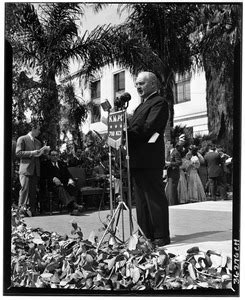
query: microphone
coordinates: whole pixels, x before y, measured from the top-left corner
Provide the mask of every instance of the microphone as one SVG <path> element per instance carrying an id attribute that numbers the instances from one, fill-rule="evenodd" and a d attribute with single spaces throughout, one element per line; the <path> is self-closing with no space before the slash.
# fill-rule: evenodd
<path id="1" fill-rule="evenodd" d="M 125 92 L 115 99 L 114 104 L 117 110 L 118 109 L 124 109 L 122 108 L 126 109 L 128 106 L 128 104 L 131 98 L 131 95 L 127 92 Z"/>
<path id="2" fill-rule="evenodd" d="M 125 103 L 130 101 L 131 100 L 131 96 L 128 92 L 124 92 L 126 93 L 121 94 L 119 98 L 122 103 Z"/>

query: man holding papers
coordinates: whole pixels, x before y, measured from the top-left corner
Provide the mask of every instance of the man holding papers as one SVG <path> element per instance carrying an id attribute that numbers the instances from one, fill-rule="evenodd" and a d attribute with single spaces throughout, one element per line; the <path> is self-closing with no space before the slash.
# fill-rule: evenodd
<path id="1" fill-rule="evenodd" d="M 158 81 L 156 75 L 150 72 L 141 72 L 136 79 L 136 85 L 137 91 L 143 101 L 136 109 L 132 117 L 129 121 L 128 130 L 129 153 L 130 159 L 130 167 L 134 189 L 137 213 L 137 220 L 140 227 L 148 239 L 152 241 L 155 246 L 163 246 L 170 243 L 169 230 L 169 219 L 168 204 L 164 189 L 162 176 L 165 159 L 164 143 L 164 139 L 163 135 L 168 118 L 168 105 L 158 93 Z"/>
<path id="2" fill-rule="evenodd" d="M 21 188 L 19 194 L 19 201 L 18 205 L 20 210 L 24 213 L 29 216 L 35 215 L 37 207 L 36 198 L 36 190 L 38 182 L 38 178 L 40 177 L 40 163 L 39 158 L 45 151 L 49 151 L 49 146 L 41 147 L 41 142 L 36 138 L 40 133 L 40 125 L 35 119 L 31 124 L 32 127 L 30 132 L 26 135 L 19 137 L 17 141 L 16 150 L 16 157 L 20 159 L 19 172 L 19 177 Z"/>

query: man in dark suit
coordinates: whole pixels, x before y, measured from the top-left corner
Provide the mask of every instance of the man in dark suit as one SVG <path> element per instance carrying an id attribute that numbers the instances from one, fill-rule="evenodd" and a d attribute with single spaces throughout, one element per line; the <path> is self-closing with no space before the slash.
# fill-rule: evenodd
<path id="1" fill-rule="evenodd" d="M 47 161 L 45 166 L 46 170 L 45 173 L 47 177 L 48 185 L 48 190 L 53 192 L 62 204 L 65 207 L 74 215 L 77 209 L 78 211 L 76 214 L 83 212 L 83 206 L 77 204 L 77 200 L 78 192 L 75 182 L 67 167 L 59 158 L 59 154 L 56 150 L 52 150 L 50 154 L 50 160 Z"/>
<path id="2" fill-rule="evenodd" d="M 213 144 L 208 146 L 209 150 L 205 155 L 204 158 L 207 164 L 208 171 L 209 185 L 210 192 L 212 200 L 216 201 L 216 194 L 218 185 L 220 185 L 220 189 L 221 197 L 223 200 L 225 197 L 225 192 L 224 187 L 222 181 L 223 172 L 222 167 L 222 161 L 220 156 L 218 152 L 214 151 L 217 149 L 216 148 Z"/>
<path id="3" fill-rule="evenodd" d="M 165 160 L 164 139 L 163 135 L 168 118 L 168 105 L 161 96 L 158 95 L 158 81 L 156 75 L 150 72 L 141 72 L 136 79 L 136 85 L 137 91 L 143 101 L 136 109 L 133 115 L 129 121 L 128 134 L 130 165 L 131 172 L 136 204 L 138 224 L 147 238 L 151 240 L 155 246 L 163 246 L 170 243 L 169 230 L 169 220 L 168 203 L 165 194 L 162 175 Z"/>
<path id="4" fill-rule="evenodd" d="M 40 163 L 39 158 L 45 151 L 50 148 L 47 146 L 41 147 L 41 142 L 36 138 L 40 133 L 40 127 L 39 123 L 34 119 L 31 124 L 31 131 L 26 135 L 19 137 L 17 141 L 16 148 L 16 157 L 20 158 L 19 173 L 19 177 L 21 188 L 19 194 L 19 201 L 18 205 L 21 212 L 25 213 L 30 216 L 37 214 L 36 192 L 39 176 L 40 178 Z"/>

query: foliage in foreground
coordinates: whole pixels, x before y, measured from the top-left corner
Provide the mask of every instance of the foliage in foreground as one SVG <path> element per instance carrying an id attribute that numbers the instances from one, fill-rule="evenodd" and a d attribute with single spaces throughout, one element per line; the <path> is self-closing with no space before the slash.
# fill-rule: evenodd
<path id="1" fill-rule="evenodd" d="M 62 289 L 107 290 L 156 290 L 179 289 L 231 289 L 231 259 L 225 255 L 211 250 L 204 252 L 195 247 L 190 248 L 185 255 L 175 255 L 160 248 L 153 251 L 149 243 L 135 234 L 124 244 L 117 244 L 115 238 L 111 238 L 98 247 L 98 240 L 93 231 L 87 240 L 83 240 L 83 235 L 77 223 L 73 222 L 72 238 L 67 236 L 61 236 L 54 232 L 50 233 L 39 228 L 37 229 L 28 228 L 17 212 L 12 210 L 12 219 L 11 268 L 11 281 L 13 287 L 55 288 Z"/>

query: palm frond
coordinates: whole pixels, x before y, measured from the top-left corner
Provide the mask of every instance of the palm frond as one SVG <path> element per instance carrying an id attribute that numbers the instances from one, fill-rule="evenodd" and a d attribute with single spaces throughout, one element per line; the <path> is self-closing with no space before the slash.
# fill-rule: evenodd
<path id="1" fill-rule="evenodd" d="M 75 42 L 69 52 L 69 56 L 82 59 L 84 66 L 85 73 L 89 74 L 87 73 L 97 70 L 102 67 L 108 64 L 113 63 L 113 47 L 112 47 L 114 36 L 114 28 L 110 25 L 106 25 L 102 26 L 97 26 L 91 33 L 85 32 L 83 36 L 78 39 Z"/>
<path id="2" fill-rule="evenodd" d="M 35 44 L 36 48 L 38 47 L 42 47 L 44 43 L 44 31 L 42 25 L 39 20 L 38 15 L 33 5 L 28 3 L 19 3 L 14 6 L 14 14 L 19 26 L 18 28 L 18 32 L 15 32 L 14 36 L 20 40 L 21 40 L 23 44 L 25 43 L 29 43 L 33 42 Z"/>
<path id="3" fill-rule="evenodd" d="M 90 4 L 90 5 L 92 8 L 94 12 L 94 13 L 98 13 L 109 5 L 108 3 L 96 3 L 94 4 Z"/>

